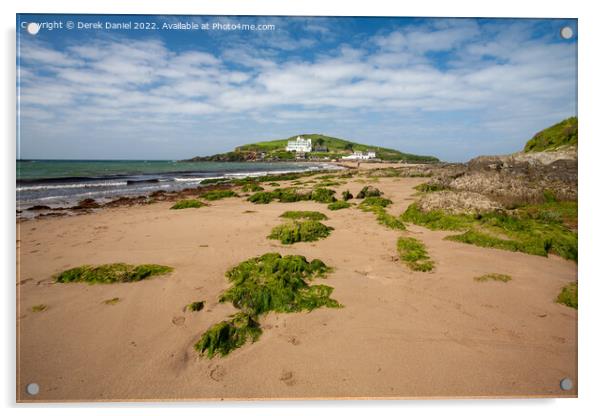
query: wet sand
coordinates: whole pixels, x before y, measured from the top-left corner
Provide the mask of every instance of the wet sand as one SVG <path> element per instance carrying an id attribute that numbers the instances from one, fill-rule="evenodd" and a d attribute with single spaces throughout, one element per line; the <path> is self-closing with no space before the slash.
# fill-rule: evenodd
<path id="1" fill-rule="evenodd" d="M 555 256 L 543 257 L 484 248 L 443 240 L 448 233 L 412 226 L 404 233 L 379 226 L 373 215 L 354 208 L 334 211 L 314 202 L 253 204 L 240 197 L 211 202 L 211 207 L 171 211 L 169 202 L 101 210 L 85 215 L 24 221 L 19 225 L 18 328 L 18 401 L 209 399 L 362 398 L 577 396 L 577 311 L 553 302 L 563 285 L 576 279 L 577 264 Z M 243 260 L 272 251 L 318 258 L 336 269 L 322 283 L 334 287 L 332 297 L 345 306 L 339 309 L 321 308 L 308 313 L 270 314 L 261 318 L 263 334 L 257 342 L 245 345 L 224 358 L 200 358 L 192 347 L 205 330 L 237 310 L 230 303 L 218 304 L 219 295 L 229 285 L 223 273 Z M 171 275 L 134 283 L 108 285 L 52 284 L 51 275 L 77 265 L 115 262 L 164 264 L 176 268 Z M 334 231 L 324 240 L 287 246 L 266 238 L 284 210 L 317 210 L 326 214 Z M 433 273 L 411 272 L 398 258 L 395 241 L 402 233 L 423 240 L 436 265 Z M 394 214 L 402 213 L 415 197 L 413 188 L 425 178 L 382 178 L 376 184 L 394 203 L 388 210 Z M 473 277 L 492 272 L 512 275 L 511 282 L 475 282 Z M 184 305 L 204 299 L 206 308 L 199 312 L 183 312 Z M 347 185 L 333 188 L 357 193 L 364 184 L 350 180 Z M 569 392 L 560 391 L 559 380 L 569 376 L 576 386 Z M 40 385 L 40 394 L 34 397 L 25 394 L 25 386 L 33 381 Z M 32 305 L 47 304 L 44 312 L 31 312 Z M 113 306 L 102 303 L 117 296 L 122 300 Z"/>

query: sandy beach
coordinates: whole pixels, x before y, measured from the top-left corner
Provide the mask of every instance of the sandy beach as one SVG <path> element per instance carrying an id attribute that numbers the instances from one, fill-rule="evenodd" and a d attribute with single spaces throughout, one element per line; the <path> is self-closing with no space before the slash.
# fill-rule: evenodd
<path id="1" fill-rule="evenodd" d="M 401 233 L 378 224 L 373 214 L 353 208 L 330 212 L 325 205 L 310 201 L 257 205 L 240 198 L 226 198 L 199 209 L 170 210 L 171 202 L 106 209 L 83 215 L 22 221 L 18 228 L 17 397 L 19 401 L 74 401 L 187 399 L 383 398 L 525 396 L 577 396 L 577 311 L 554 301 L 561 288 L 577 278 L 577 263 L 553 255 L 545 257 L 473 246 L 442 239 L 452 233 L 410 225 L 405 233 L 423 241 L 437 267 L 431 273 L 412 272 L 399 260 L 395 242 Z M 304 255 L 309 259 L 319 258 L 335 269 L 323 283 L 335 288 L 331 296 L 345 306 L 337 309 L 322 308 L 306 313 L 271 313 L 260 318 L 263 334 L 257 342 L 243 346 L 223 358 L 200 357 L 193 347 L 205 330 L 237 311 L 230 303 L 218 303 L 219 295 L 230 285 L 223 273 L 244 260 L 269 252 Z M 102 285 L 52 283 L 53 274 L 78 265 L 118 262 L 167 264 L 175 269 L 170 275 L 133 283 Z M 285 210 L 316 210 L 330 217 L 323 223 L 335 229 L 323 240 L 286 245 L 266 238 Z M 376 184 L 392 202 L 389 213 L 399 215 L 416 199 L 414 186 L 427 181 L 423 178 L 380 178 Z M 474 277 L 488 273 L 511 274 L 511 282 L 475 282 Z M 365 184 L 351 178 L 346 185 L 331 188 L 356 194 Z M 199 312 L 183 311 L 186 304 L 204 299 L 206 308 Z M 35 398 L 24 393 L 27 383 L 38 382 L 41 391 Z M 571 391 L 561 391 L 558 382 L 568 376 L 576 383 Z M 35 313 L 30 309 L 37 304 L 47 305 L 47 310 Z M 112 306 L 102 302 L 117 296 L 121 300 Z"/>

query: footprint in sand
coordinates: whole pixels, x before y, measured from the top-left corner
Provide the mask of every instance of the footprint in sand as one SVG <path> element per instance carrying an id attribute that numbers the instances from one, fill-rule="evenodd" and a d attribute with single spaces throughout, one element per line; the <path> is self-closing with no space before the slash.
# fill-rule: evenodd
<path id="1" fill-rule="evenodd" d="M 219 381 L 218 382 L 223 380 L 226 374 L 224 367 L 218 365 L 213 369 L 211 370 L 210 374 L 210 378 L 215 381 Z"/>
<path id="2" fill-rule="evenodd" d="M 292 371 L 283 371 L 279 379 L 279 380 L 283 382 L 288 386 L 292 386 L 297 383 L 296 382 L 295 378 L 294 380 L 294 375 Z"/>
<path id="3" fill-rule="evenodd" d="M 181 316 L 177 316 L 172 318 L 172 323 L 177 326 L 181 326 L 183 325 L 185 321 L 185 317 Z"/>
<path id="4" fill-rule="evenodd" d="M 288 342 L 295 346 L 300 345 L 300 340 L 294 336 L 292 336 L 288 338 Z"/>

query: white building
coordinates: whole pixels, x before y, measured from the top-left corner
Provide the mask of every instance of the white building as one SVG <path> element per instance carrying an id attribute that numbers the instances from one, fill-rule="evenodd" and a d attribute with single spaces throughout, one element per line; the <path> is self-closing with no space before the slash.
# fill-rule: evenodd
<path id="1" fill-rule="evenodd" d="M 356 151 L 352 154 L 347 156 L 343 156 L 342 159 L 347 160 L 367 160 L 376 158 L 376 153 L 373 151 L 369 151 L 365 153 L 364 153 L 360 151 Z"/>
<path id="2" fill-rule="evenodd" d="M 312 144 L 311 139 L 303 139 L 300 135 L 294 140 L 289 140 L 285 151 L 298 152 L 312 152 Z"/>

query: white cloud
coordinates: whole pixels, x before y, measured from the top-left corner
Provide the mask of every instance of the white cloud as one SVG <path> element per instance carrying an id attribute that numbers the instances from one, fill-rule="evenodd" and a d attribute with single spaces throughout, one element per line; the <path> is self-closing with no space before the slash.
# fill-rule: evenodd
<path id="1" fill-rule="evenodd" d="M 272 35 L 264 33 L 265 47 L 258 48 L 257 44 L 226 43 L 218 54 L 201 49 L 173 50 L 159 39 L 141 40 L 112 37 L 60 49 L 32 39 L 22 43 L 20 54 L 21 116 L 28 122 L 25 131 L 42 131 L 50 126 L 70 132 L 88 132 L 96 126 L 107 124 L 120 131 L 131 131 L 136 128 L 169 124 L 177 131 L 190 131 L 208 123 L 248 120 L 258 123 L 303 120 L 337 123 L 363 119 L 368 123 L 376 123 L 370 117 L 386 114 L 388 126 L 409 130 L 404 119 L 417 113 L 443 114 L 460 111 L 477 113 L 482 125 L 495 130 L 501 121 L 514 118 L 541 120 L 543 114 L 574 114 L 576 79 L 576 44 L 531 40 L 527 24 L 519 23 L 504 31 L 496 26 L 479 25 L 474 20 L 454 19 L 388 31 L 356 44 L 340 44 L 334 50 L 320 49 L 312 54 L 293 52 L 315 45 L 315 41 L 283 31 Z M 319 27 L 311 27 L 307 33 L 331 33 Z M 429 134 L 414 128 L 417 135 Z"/>

